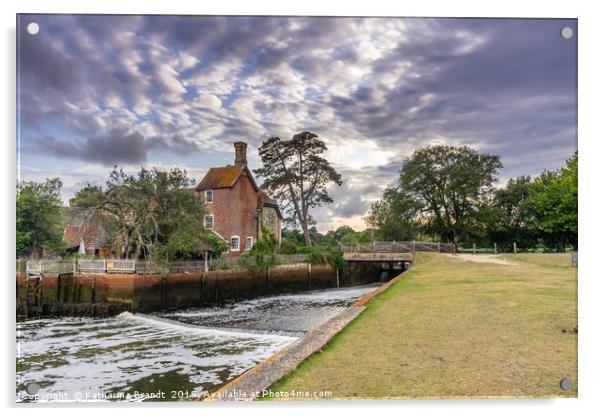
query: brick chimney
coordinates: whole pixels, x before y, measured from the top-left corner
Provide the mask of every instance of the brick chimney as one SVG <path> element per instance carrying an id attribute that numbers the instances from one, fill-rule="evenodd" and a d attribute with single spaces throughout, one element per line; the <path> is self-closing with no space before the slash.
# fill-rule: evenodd
<path id="1" fill-rule="evenodd" d="M 234 143 L 235 151 L 235 166 L 237 167 L 241 167 L 246 165 L 247 163 L 246 153 L 247 143 L 243 142 L 236 142 Z"/>

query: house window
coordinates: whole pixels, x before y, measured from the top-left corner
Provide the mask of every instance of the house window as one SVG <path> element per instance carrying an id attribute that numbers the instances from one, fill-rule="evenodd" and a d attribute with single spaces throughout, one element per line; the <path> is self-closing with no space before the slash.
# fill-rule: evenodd
<path id="1" fill-rule="evenodd" d="M 213 190 L 211 189 L 207 189 L 209 190 L 205 190 L 205 202 L 208 203 L 212 203 L 213 201 Z"/>
<path id="2" fill-rule="evenodd" d="M 213 215 L 205 215 L 204 218 L 204 227 L 207 229 L 213 229 L 214 225 L 214 220 Z"/>
<path id="3" fill-rule="evenodd" d="M 239 236 L 232 236 L 230 239 L 230 251 L 236 252 L 234 251 L 240 251 L 240 240 Z"/>
<path id="4" fill-rule="evenodd" d="M 254 240 L 253 237 L 246 237 L 246 242 L 245 251 L 250 251 L 253 245 Z"/>

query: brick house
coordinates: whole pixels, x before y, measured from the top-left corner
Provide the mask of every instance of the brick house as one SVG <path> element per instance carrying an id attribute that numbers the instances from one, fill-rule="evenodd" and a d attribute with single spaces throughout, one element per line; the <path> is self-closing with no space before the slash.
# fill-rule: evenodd
<path id="1" fill-rule="evenodd" d="M 64 209 L 64 219 L 65 223 L 64 234 L 64 239 L 66 251 L 70 253 L 78 253 L 82 255 L 101 257 L 113 257 L 116 253 L 115 248 L 111 242 L 110 237 L 103 224 L 101 218 L 97 216 L 85 222 L 83 215 L 79 210 L 70 207 Z"/>
<path id="2" fill-rule="evenodd" d="M 280 244 L 282 215 L 276 202 L 259 189 L 247 165 L 246 150 L 247 144 L 243 142 L 235 142 L 235 165 L 211 168 L 195 189 L 207 212 L 204 219 L 204 226 L 228 243 L 229 249 L 225 257 L 236 257 L 249 250 L 261 235 L 261 225 L 265 224 L 277 238 Z"/>

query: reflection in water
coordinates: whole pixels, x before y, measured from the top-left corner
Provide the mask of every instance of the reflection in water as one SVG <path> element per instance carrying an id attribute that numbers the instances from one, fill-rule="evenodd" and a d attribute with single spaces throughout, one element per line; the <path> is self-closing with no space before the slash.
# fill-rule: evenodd
<path id="1" fill-rule="evenodd" d="M 37 401 L 114 400 L 185 400 L 200 396 L 201 392 L 212 391 L 295 340 L 306 331 L 320 324 L 373 288 L 375 284 L 351 288 L 316 291 L 262 298 L 228 304 L 220 307 L 194 308 L 157 313 L 150 316 L 126 313 L 108 319 L 88 318 L 63 318 L 34 320 L 19 322 L 17 326 L 17 401 L 36 400 L 25 392 L 26 385 L 36 383 L 40 386 Z M 134 392 L 141 392 L 147 396 L 139 396 Z"/>

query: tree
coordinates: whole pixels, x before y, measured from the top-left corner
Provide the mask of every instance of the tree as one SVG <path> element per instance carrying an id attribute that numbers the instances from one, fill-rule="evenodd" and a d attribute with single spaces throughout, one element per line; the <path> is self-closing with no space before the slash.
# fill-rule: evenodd
<path id="1" fill-rule="evenodd" d="M 342 182 L 341 176 L 322 155 L 327 149 L 325 143 L 318 139 L 318 135 L 308 132 L 303 132 L 293 136 L 291 140 L 282 140 L 278 137 L 273 137 L 262 143 L 259 152 L 264 167 L 254 170 L 258 178 L 263 178 L 262 188 L 269 191 L 279 202 L 288 223 L 301 226 L 305 245 L 311 245 L 310 226 L 315 223 L 310 213 L 311 209 L 333 202 L 327 191 L 327 186 L 332 183 L 340 186 Z"/>
<path id="2" fill-rule="evenodd" d="M 203 225 L 204 211 L 199 200 L 189 188 L 194 182 L 184 170 L 175 169 L 163 171 L 156 168 L 150 169 L 142 168 L 137 175 L 128 175 L 121 169 L 116 168 L 111 172 L 105 192 L 97 187 L 88 186 L 77 193 L 71 202 L 73 206 L 82 209 L 85 213 L 85 217 L 101 216 L 111 223 L 109 227 L 113 240 L 121 247 L 121 255 L 127 258 L 181 258 L 192 258 L 201 256 L 203 246 L 214 245 Z"/>
<path id="3" fill-rule="evenodd" d="M 564 250 L 568 244 L 577 249 L 578 241 L 577 235 L 578 227 L 578 156 L 576 151 L 573 156 L 568 160 L 565 167 L 556 172 L 545 172 L 536 179 L 530 194 L 530 202 L 534 210 L 534 214 L 538 221 L 538 227 L 547 246 L 560 250 Z"/>
<path id="4" fill-rule="evenodd" d="M 496 190 L 491 204 L 481 210 L 480 216 L 487 230 L 488 240 L 492 243 L 496 242 L 501 249 L 509 249 L 515 241 L 521 247 L 533 247 L 537 244 L 539 233 L 530 200 L 530 194 L 534 184 L 531 176 L 520 176 L 508 181 L 505 187 Z"/>
<path id="5" fill-rule="evenodd" d="M 63 229 L 62 212 L 63 208 L 60 193 L 62 184 L 59 178 L 53 178 L 41 183 L 35 182 L 21 182 L 17 183 L 16 207 L 16 252 L 17 256 L 27 255 L 32 256 L 38 256 L 46 250 L 58 251 L 63 248 Z"/>
<path id="6" fill-rule="evenodd" d="M 400 188 L 389 188 L 384 191 L 382 200 L 372 203 L 370 211 L 365 219 L 366 223 L 377 229 L 381 238 L 387 241 L 402 241 L 415 239 L 417 226 L 416 217 L 422 205 L 414 199 L 406 192 Z"/>
<path id="7" fill-rule="evenodd" d="M 409 198 L 419 203 L 429 227 L 432 231 L 440 236 L 443 241 L 454 242 L 466 235 L 474 215 L 491 196 L 498 171 L 502 166 L 499 156 L 478 153 L 468 146 L 433 145 L 420 148 L 403 162 L 400 172 L 400 187 Z"/>
<path id="8" fill-rule="evenodd" d="M 352 234 L 356 232 L 349 226 L 345 225 L 339 227 L 335 230 L 329 230 L 326 235 L 329 238 L 337 242 L 337 243 L 340 242 L 343 237 L 348 234 Z"/>

